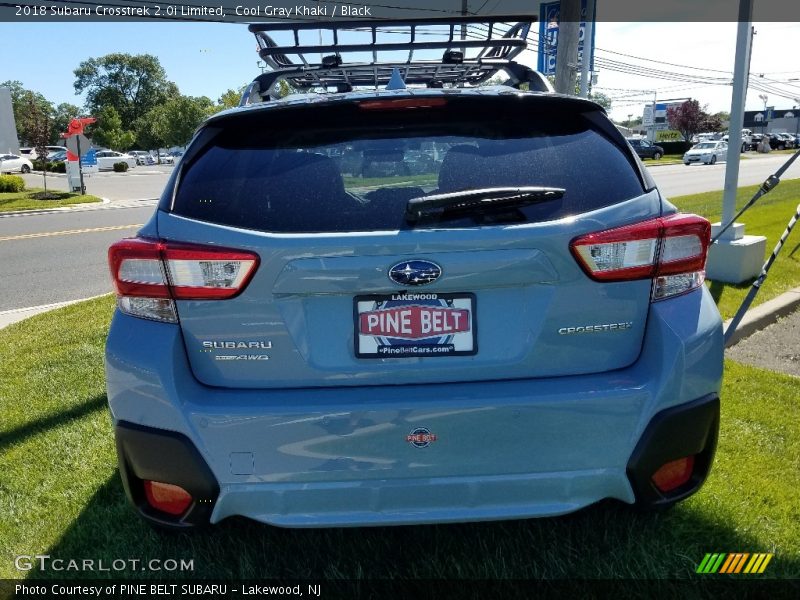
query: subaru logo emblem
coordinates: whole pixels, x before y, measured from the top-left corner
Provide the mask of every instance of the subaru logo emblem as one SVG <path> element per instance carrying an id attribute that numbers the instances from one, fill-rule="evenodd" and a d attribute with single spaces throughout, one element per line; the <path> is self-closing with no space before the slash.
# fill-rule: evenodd
<path id="1" fill-rule="evenodd" d="M 442 271 L 440 266 L 432 262 L 424 260 L 411 260 L 401 262 L 393 266 L 389 270 L 389 278 L 394 282 L 402 286 L 413 285 L 422 285 L 431 283 L 437 280 L 441 276 Z"/>

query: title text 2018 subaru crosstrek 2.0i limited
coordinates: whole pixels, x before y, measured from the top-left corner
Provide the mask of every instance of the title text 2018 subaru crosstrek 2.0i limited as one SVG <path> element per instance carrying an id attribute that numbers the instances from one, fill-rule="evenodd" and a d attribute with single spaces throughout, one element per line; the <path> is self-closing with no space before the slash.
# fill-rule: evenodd
<path id="1" fill-rule="evenodd" d="M 108 252 L 118 303 L 106 347 L 107 383 L 122 477 L 130 501 L 149 522 L 177 527 L 214 523 L 234 514 L 281 526 L 382 525 L 519 518 L 562 514 L 609 497 L 644 507 L 663 508 L 696 492 L 709 472 L 717 440 L 723 345 L 720 316 L 703 282 L 710 226 L 704 218 L 679 212 L 662 197 L 637 157 L 597 104 L 578 98 L 500 87 L 332 93 L 258 103 L 213 116 L 201 127 L 167 186 L 156 212 L 135 238 L 119 241 Z"/>

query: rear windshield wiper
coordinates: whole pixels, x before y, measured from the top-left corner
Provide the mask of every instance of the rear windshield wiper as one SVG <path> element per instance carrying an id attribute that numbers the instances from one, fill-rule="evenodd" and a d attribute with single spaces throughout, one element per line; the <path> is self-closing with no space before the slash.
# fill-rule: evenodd
<path id="1" fill-rule="evenodd" d="M 490 210 L 511 209 L 538 203 L 561 199 L 566 189 L 560 188 L 533 186 L 525 187 L 501 187 L 469 190 L 416 197 L 408 201 L 405 214 L 407 222 L 414 222 L 427 217 L 440 217 L 444 215 L 463 213 L 479 213 Z"/>

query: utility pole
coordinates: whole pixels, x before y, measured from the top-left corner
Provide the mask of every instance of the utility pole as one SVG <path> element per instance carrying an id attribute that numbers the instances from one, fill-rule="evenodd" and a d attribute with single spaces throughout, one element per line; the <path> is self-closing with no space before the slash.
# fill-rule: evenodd
<path id="1" fill-rule="evenodd" d="M 575 95 L 576 77 L 577 49 L 578 47 L 581 0 L 561 0 L 559 12 L 558 45 L 556 59 L 556 73 L 555 92 L 571 95 Z"/>
<path id="2" fill-rule="evenodd" d="M 749 75 L 750 54 L 753 32 L 752 25 L 753 0 L 740 0 L 739 7 L 737 37 L 729 131 L 728 150 L 725 172 L 722 219 L 720 223 L 712 224 L 712 237 L 731 221 L 735 215 L 741 148 L 741 134 L 743 125 L 744 111 Z M 706 272 L 709 279 L 730 283 L 740 283 L 757 276 L 761 269 L 766 249 L 766 240 L 764 236 L 745 235 L 743 223 L 735 223 L 730 226 L 716 243 L 709 248 Z"/>
<path id="3" fill-rule="evenodd" d="M 740 163 L 741 133 L 743 125 L 744 112 L 749 76 L 749 64 L 752 35 L 752 0 L 740 0 L 732 98 L 729 129 L 728 148 L 725 175 L 722 223 L 728 223 L 733 217 L 735 213 L 736 199 Z M 723 235 L 723 240 L 735 240 L 733 227 Z"/>
<path id="4" fill-rule="evenodd" d="M 581 78 L 580 93 L 581 97 L 588 98 L 589 94 L 590 68 L 593 58 L 593 52 L 594 50 L 592 42 L 595 16 L 595 0 L 587 0 L 587 12 L 585 22 L 585 30 L 581 70 Z"/>
<path id="5" fill-rule="evenodd" d="M 462 0 L 462 8 L 461 12 L 462 16 L 466 16 L 468 13 L 468 0 Z M 467 25 L 462 23 L 461 28 L 461 39 L 466 41 L 467 35 Z M 466 48 L 462 46 L 461 50 L 462 54 L 466 57 Z"/>

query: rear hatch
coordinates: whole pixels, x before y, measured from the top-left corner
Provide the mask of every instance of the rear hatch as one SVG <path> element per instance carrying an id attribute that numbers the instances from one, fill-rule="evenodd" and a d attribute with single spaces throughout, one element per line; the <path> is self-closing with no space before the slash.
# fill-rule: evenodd
<path id="1" fill-rule="evenodd" d="M 158 213 L 158 233 L 163 240 L 206 244 L 254 252 L 260 264 L 242 293 L 228 300 L 178 300 L 177 310 L 191 367 L 198 380 L 207 385 L 240 388 L 274 388 L 425 383 L 575 375 L 619 369 L 635 361 L 641 349 L 651 293 L 651 280 L 597 282 L 586 275 L 569 249 L 576 236 L 660 216 L 659 193 L 645 191 L 640 170 L 622 138 L 594 104 L 552 96 L 514 93 L 508 95 L 452 94 L 396 98 L 380 96 L 242 111 L 211 121 L 184 158 L 173 200 Z M 521 197 L 503 192 L 497 204 L 470 197 L 455 208 L 449 198 L 474 189 L 511 190 L 534 186 L 564 191 Z M 423 201 L 425 212 L 408 213 L 410 199 L 443 196 L 445 205 Z"/>

